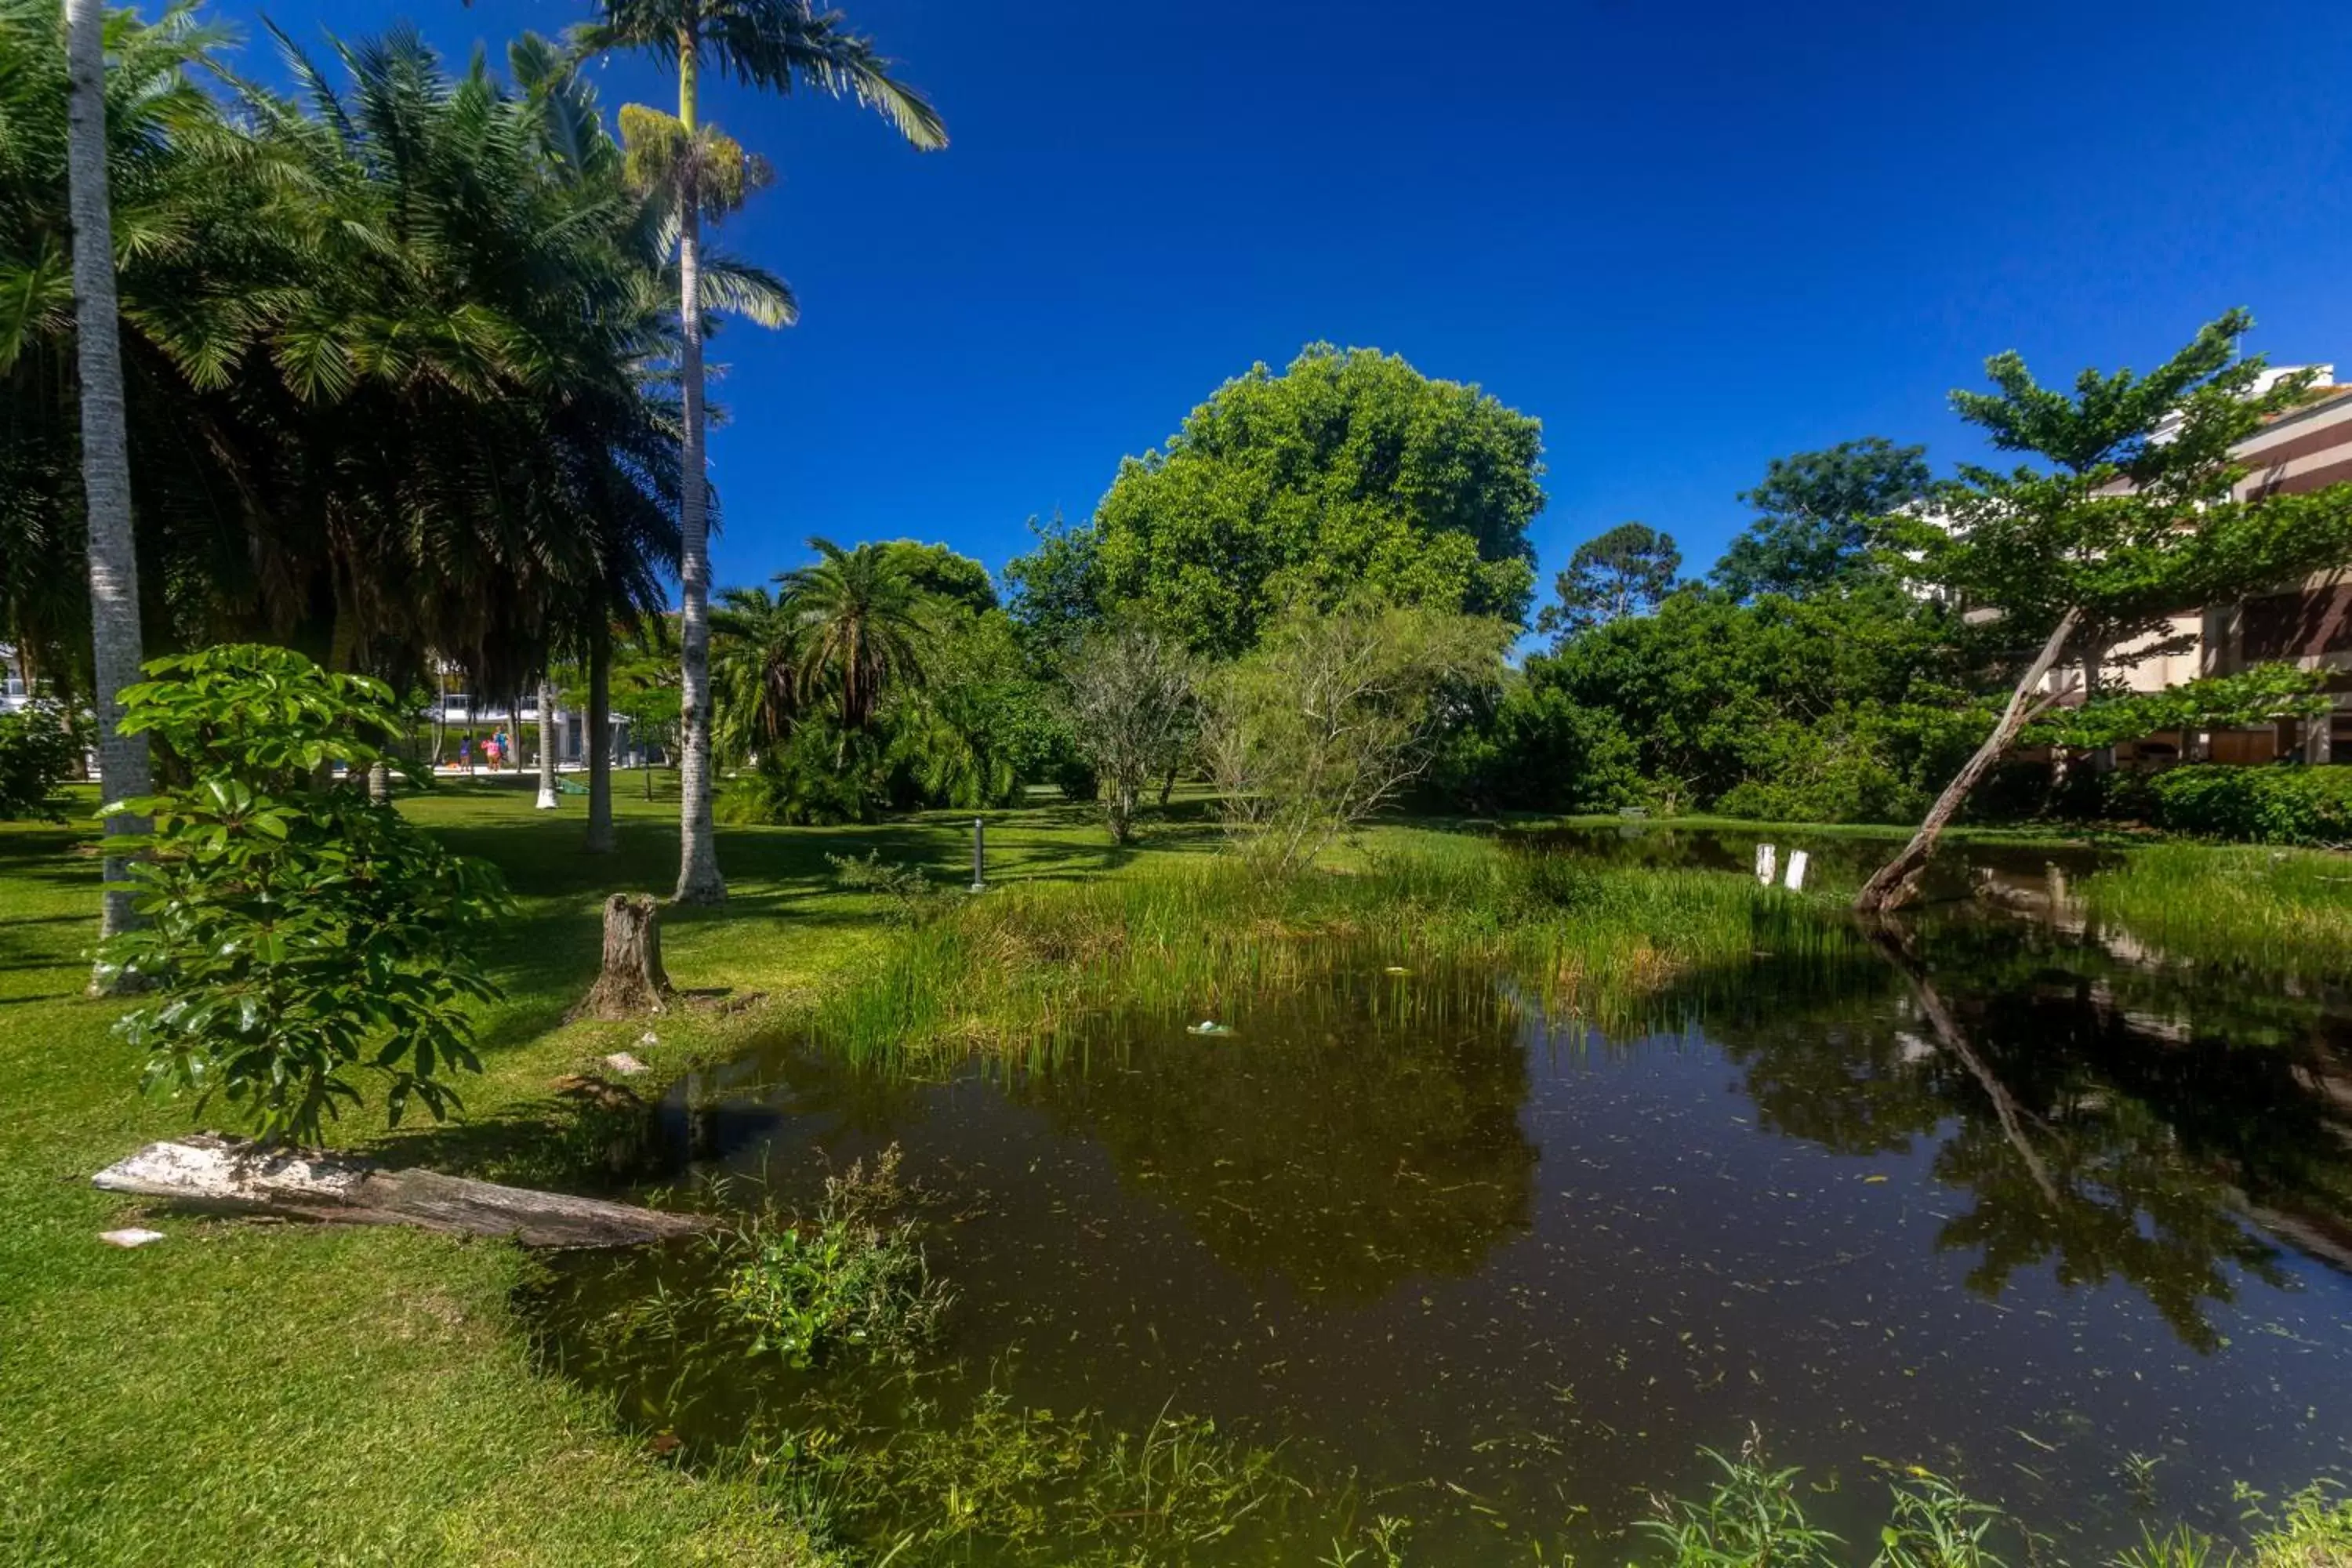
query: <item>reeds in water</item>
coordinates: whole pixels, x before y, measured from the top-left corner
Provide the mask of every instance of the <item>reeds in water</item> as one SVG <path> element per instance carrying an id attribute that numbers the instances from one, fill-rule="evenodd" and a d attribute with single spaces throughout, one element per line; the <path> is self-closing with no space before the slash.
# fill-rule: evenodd
<path id="1" fill-rule="evenodd" d="M 1744 985 L 1759 954 L 1779 963 L 1845 962 L 1857 946 L 1850 929 L 1820 902 L 1726 873 L 1592 866 L 1565 856 L 1471 843 L 1375 858 L 1358 868 L 1268 880 L 1233 862 L 1184 863 L 1083 884 L 1036 882 L 1003 887 L 914 926 L 879 973 L 824 1003 L 814 1027 L 818 1041 L 858 1059 L 946 1058 L 976 1049 L 1034 1062 L 1051 1056 L 1085 1020 L 1117 1006 L 1213 1021 L 1245 1001 L 1363 966 L 1408 970 L 1482 968 L 1556 1017 L 1574 1016 L 1612 1033 L 1646 1028 L 1676 994 Z"/>

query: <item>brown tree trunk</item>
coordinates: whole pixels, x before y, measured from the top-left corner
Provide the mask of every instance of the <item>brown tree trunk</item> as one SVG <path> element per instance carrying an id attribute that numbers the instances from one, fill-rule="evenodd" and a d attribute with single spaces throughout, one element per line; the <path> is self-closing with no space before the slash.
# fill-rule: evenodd
<path id="1" fill-rule="evenodd" d="M 2080 622 L 2080 609 L 2069 609 L 2051 634 L 2038 656 L 2019 679 L 1996 729 L 1944 790 L 1905 849 L 1878 870 L 1859 892 L 1853 907 L 1859 912 L 1874 915 L 1887 912 L 1910 900 L 1931 858 L 1942 831 L 1963 805 L 1985 773 L 2007 752 L 2018 732 L 2035 710 L 2034 689 L 2052 668 Z"/>
<path id="2" fill-rule="evenodd" d="M 665 1011 L 672 987 L 663 965 L 658 931 L 658 905 L 652 898 L 614 893 L 604 905 L 603 955 L 600 977 L 574 1014 L 611 1020 Z"/>
<path id="3" fill-rule="evenodd" d="M 2059 1188 L 2026 1133 L 2023 1110 L 1984 1058 L 1977 1051 L 1932 983 L 1925 967 L 1906 944 L 1900 932 L 1874 921 L 1867 933 L 1908 983 L 1920 1011 L 1940 1044 L 1958 1058 L 1975 1079 L 1991 1104 L 2003 1132 L 2053 1212 L 2063 1207 Z"/>

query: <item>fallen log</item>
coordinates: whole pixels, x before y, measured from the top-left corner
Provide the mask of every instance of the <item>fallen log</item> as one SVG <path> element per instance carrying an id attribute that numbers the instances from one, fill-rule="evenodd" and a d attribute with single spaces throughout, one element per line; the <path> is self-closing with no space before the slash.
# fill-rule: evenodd
<path id="1" fill-rule="evenodd" d="M 417 1168 L 390 1170 L 356 1158 L 259 1151 L 249 1143 L 198 1133 L 179 1141 L 152 1143 L 91 1178 L 100 1190 L 147 1197 L 195 1210 L 264 1215 L 318 1222 L 408 1225 L 430 1230 L 512 1239 L 527 1247 L 561 1249 L 628 1246 L 691 1235 L 709 1224 L 701 1216 L 656 1211 L 635 1205 L 502 1185 Z"/>

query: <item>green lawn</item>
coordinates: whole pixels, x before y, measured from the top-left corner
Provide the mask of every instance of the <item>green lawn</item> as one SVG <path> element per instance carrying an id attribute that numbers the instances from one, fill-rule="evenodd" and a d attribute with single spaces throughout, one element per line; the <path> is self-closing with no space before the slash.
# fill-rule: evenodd
<path id="1" fill-rule="evenodd" d="M 189 1128 L 186 1107 L 144 1103 L 135 1093 L 136 1061 L 109 1034 L 119 1005 L 81 995 L 95 921 L 96 871 L 73 827 L 0 824 L 0 1563 L 812 1563 L 814 1556 L 748 1482 L 688 1476 L 625 1437 L 596 1400 L 536 1370 L 508 1300 L 530 1266 L 514 1247 L 397 1231 L 153 1219 L 169 1239 L 132 1253 L 105 1247 L 95 1237 L 141 1211 L 88 1187 L 89 1173 L 146 1141 Z M 814 1014 L 824 998 L 854 1000 L 926 951 L 895 933 L 887 900 L 837 890 L 827 853 L 921 863 L 950 887 L 969 877 L 969 818 L 931 816 L 861 829 L 723 829 L 720 853 L 734 895 L 724 910 L 670 912 L 664 940 L 672 979 L 703 1001 L 653 1024 L 564 1024 L 598 961 L 598 904 L 613 890 L 666 892 L 676 867 L 675 795 L 645 802 L 629 774 L 618 792 L 623 852 L 602 859 L 581 855 L 582 802 L 542 816 L 521 782 L 447 785 L 406 805 L 455 846 L 505 868 L 520 908 L 485 954 L 509 998 L 481 1019 L 486 1074 L 463 1084 L 468 1116 L 445 1129 L 346 1123 L 342 1137 L 413 1161 L 519 1180 L 560 1179 L 572 1107 L 555 1082 L 625 1045 L 666 1076 Z M 1189 801 L 1139 849 L 1114 849 L 1087 811 L 1056 805 L 991 816 L 992 879 L 1081 882 L 1200 858 L 1219 842 L 1202 801 Z M 2150 856 L 2151 896 L 2178 897 L 2181 878 L 2292 881 L 2295 921 L 2342 913 L 2338 858 L 2187 848 Z M 1014 898 L 973 912 L 1018 923 L 1033 907 L 1058 919 L 1090 908 L 1128 926 L 1198 879 L 1144 877 L 1060 901 Z M 1382 876 L 1436 879 L 1400 893 L 1444 905 L 1442 855 L 1397 868 L 1358 858 L 1359 892 L 1383 899 Z M 1461 841 L 1440 826 L 1387 826 L 1378 838 L 1397 847 Z M 1137 963 L 1181 965 L 1181 944 L 1137 947 Z"/>
<path id="2" fill-rule="evenodd" d="M 0 825 L 0 1562 L 67 1564 L 806 1562 L 747 1486 L 691 1479 L 623 1441 L 593 1401 L 533 1369 L 505 1301 L 527 1265 L 515 1248 L 394 1231 L 154 1220 L 168 1240 L 127 1253 L 95 1239 L 139 1211 L 87 1185 L 89 1173 L 142 1143 L 189 1127 L 187 1109 L 141 1100 L 134 1062 L 108 1032 L 120 1005 L 81 996 L 96 910 L 96 872 L 69 827 Z M 463 1086 L 470 1112 L 463 1127 L 404 1134 L 408 1158 L 488 1172 L 522 1163 L 561 1128 L 568 1104 L 551 1096 L 551 1080 L 624 1044 L 664 1072 L 730 1047 L 869 962 L 887 938 L 878 901 L 833 890 L 826 852 L 921 861 L 959 884 L 968 877 L 968 819 L 924 818 L 866 830 L 724 829 L 720 852 L 734 894 L 724 911 L 678 912 L 665 923 L 666 957 L 679 986 L 766 995 L 740 1011 L 690 1011 L 656 1024 L 657 1046 L 638 1044 L 645 1025 L 562 1025 L 598 961 L 598 902 L 612 890 L 667 891 L 676 866 L 675 800 L 644 803 L 625 775 L 621 854 L 597 859 L 580 855 L 581 801 L 543 817 L 520 785 L 449 785 L 409 807 L 458 847 L 505 867 L 522 909 L 488 954 L 510 999 L 482 1020 L 486 1075 Z M 1086 879 L 1150 855 L 1195 852 L 1214 841 L 1204 823 L 1165 826 L 1150 850 L 1113 850 L 1082 811 L 1055 807 L 1009 814 L 991 823 L 992 874 Z M 383 1142 L 379 1126 L 352 1121 L 347 1140 Z"/>

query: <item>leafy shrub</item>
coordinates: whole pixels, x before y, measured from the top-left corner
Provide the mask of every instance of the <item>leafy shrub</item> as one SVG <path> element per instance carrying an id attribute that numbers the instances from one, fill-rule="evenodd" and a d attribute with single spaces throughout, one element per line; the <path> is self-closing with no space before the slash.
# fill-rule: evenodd
<path id="1" fill-rule="evenodd" d="M 930 1276 L 913 1220 L 896 1217 L 907 1197 L 898 1174 L 899 1152 L 894 1144 L 868 1170 L 861 1160 L 827 1182 L 814 1223 L 757 1222 L 736 1239 L 745 1254 L 728 1274 L 720 1294 L 758 1331 L 754 1350 L 772 1350 L 794 1366 L 813 1366 L 845 1346 L 904 1360 L 933 1337 L 950 1297 Z"/>
<path id="2" fill-rule="evenodd" d="M 465 1004 L 499 995 L 471 956 L 476 929 L 509 907 L 494 869 L 450 853 L 389 806 L 370 804 L 363 781 L 383 739 L 405 726 L 388 688 L 363 678 L 327 673 L 290 649 L 229 645 L 148 663 L 149 681 L 125 689 L 125 732 L 154 735 L 188 784 L 110 809 L 153 819 L 150 834 L 116 841 L 134 860 L 135 904 L 147 923 L 105 943 L 101 970 L 153 988 L 152 997 L 117 1024 L 119 1036 L 145 1053 L 150 1092 L 194 1092 L 199 1110 L 219 1095 L 265 1140 L 316 1143 L 325 1119 L 363 1100 L 352 1074 L 362 1068 L 383 1079 L 389 1119 L 396 1125 L 413 1099 L 438 1118 L 459 1104 L 443 1072 L 478 1069 Z"/>
<path id="3" fill-rule="evenodd" d="M 863 858 L 828 854 L 824 858 L 835 868 L 835 885 L 845 890 L 874 892 L 892 901 L 894 917 L 902 923 L 910 923 L 936 904 L 943 890 L 930 881 L 927 873 L 919 866 L 884 861 L 877 848 Z"/>
<path id="4" fill-rule="evenodd" d="M 1580 705 L 1557 688 L 1515 679 L 1483 723 L 1465 729 L 1452 738 L 1432 772 L 1429 794 L 1438 801 L 1462 801 L 1479 810 L 1516 809 L 1560 814 L 1612 810 L 1635 801 L 1640 792 L 1637 750 L 1613 712 Z"/>
<path id="5" fill-rule="evenodd" d="M 729 780 L 714 805 L 717 820 L 733 824 L 835 826 L 877 820 L 887 804 L 891 769 L 871 734 L 842 731 L 837 725 L 813 717 L 801 722 L 791 734 L 761 757 L 758 768 Z"/>
<path id="6" fill-rule="evenodd" d="M 1783 822 L 1910 822 L 1923 815 L 1927 799 L 1898 773 L 1884 729 L 1868 715 L 1840 714 L 1819 722 L 1777 721 L 1755 732 L 1745 750 L 1751 775 L 1722 795 L 1716 808 L 1728 816 Z"/>
<path id="7" fill-rule="evenodd" d="M 2153 825 L 2176 832 L 2258 843 L 2333 845 L 2352 842 L 2352 767 L 2314 767 L 2283 764 L 2265 767 L 2183 766 L 2158 774 L 2149 782 Z"/>
<path id="8" fill-rule="evenodd" d="M 12 714 L 0 715 L 0 820 L 39 817 L 53 821 L 63 820 L 53 805 L 57 789 L 72 772 L 81 744 L 64 709 L 44 702 Z"/>

